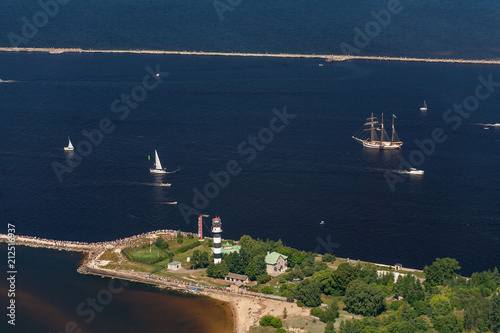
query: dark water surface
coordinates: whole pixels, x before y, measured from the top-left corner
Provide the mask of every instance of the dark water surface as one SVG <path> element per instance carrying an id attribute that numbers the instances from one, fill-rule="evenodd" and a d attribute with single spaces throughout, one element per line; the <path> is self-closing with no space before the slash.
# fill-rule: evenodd
<path id="1" fill-rule="evenodd" d="M 16 332 L 65 332 L 67 323 L 72 322 L 83 332 L 205 332 L 209 333 L 222 332 L 232 332 L 232 320 L 230 307 L 219 301 L 204 297 L 198 297 L 164 291 L 145 285 L 119 280 L 79 274 L 76 270 L 82 258 L 80 254 L 41 249 L 35 249 L 18 246 L 16 250 L 16 260 L 18 268 L 16 283 Z M 0 286 L 1 304 L 6 306 L 7 291 L 3 282 Z M 0 257 L 7 258 L 7 246 L 1 245 Z M 87 303 L 89 298 L 97 302 L 95 307 Z M 3 317 L 0 326 L 6 328 L 6 321 Z M 68 332 L 74 331 L 71 327 Z"/>
<path id="2" fill-rule="evenodd" d="M 471 124 L 500 122 L 500 101 L 498 88 L 455 130 L 442 118 L 445 111 L 473 94 L 481 76 L 500 81 L 499 66 L 407 63 L 355 62 L 318 66 L 317 60 L 135 55 L 55 54 L 0 54 L 0 63 L 10 64 L 3 72 L 4 77 L 18 82 L 0 84 L 0 163 L 2 187 L 2 213 L 6 221 L 16 224 L 18 234 L 72 240 L 103 241 L 164 228 L 196 231 L 195 215 L 186 222 L 177 206 L 167 204 L 175 201 L 193 207 L 194 188 L 202 191 L 212 180 L 208 173 L 224 170 L 228 161 L 237 160 L 243 168 L 201 211 L 222 217 L 225 238 L 238 239 L 243 233 L 262 238 L 281 239 L 289 245 L 303 249 L 325 251 L 324 243 L 328 235 L 332 242 L 341 244 L 335 251 L 337 255 L 391 264 L 399 261 L 408 267 L 423 267 L 437 257 L 457 257 L 465 274 L 481 269 L 492 268 L 500 262 L 499 153 L 500 130 Z M 396 124 L 400 138 L 405 142 L 402 151 L 381 152 L 364 149 L 351 139 L 371 112 L 397 115 Z M 82 131 L 95 129 L 103 118 L 111 119 L 116 128 L 70 173 L 65 173 L 60 183 L 51 165 L 55 162 L 66 163 L 66 154 L 62 149 L 70 135 L 75 145 L 84 140 Z M 392 192 L 383 174 L 398 168 L 401 158 L 408 159 L 418 147 L 414 141 L 429 139 L 434 128 L 442 128 L 448 138 L 417 167 L 426 171 L 423 177 L 408 177 Z M 147 73 L 145 66 L 157 66 L 170 75 L 122 121 L 111 109 L 112 102 L 132 89 Z M 289 113 L 296 115 L 250 163 L 251 153 L 237 149 L 240 144 L 269 125 L 275 107 L 281 111 L 286 106 Z M 156 147 L 166 168 L 179 172 L 158 177 L 150 175 L 147 157 Z M 418 111 L 425 98 L 429 106 L 427 114 Z M 172 188 L 156 186 L 163 182 L 173 183 Z M 324 229 L 318 227 L 321 220 L 328 221 Z"/>
<path id="3" fill-rule="evenodd" d="M 341 44 L 346 43 L 355 46 L 356 28 L 366 33 L 366 27 L 370 27 L 368 39 L 360 40 L 361 54 L 453 58 L 500 58 L 500 5 L 499 1 L 479 0 L 377 0 L 361 1 L 339 0 L 318 0 L 304 1 L 294 0 L 214 1 L 196 0 L 192 1 L 148 0 L 72 1 L 60 6 L 53 16 L 44 22 L 37 14 L 42 10 L 37 0 L 3 0 L 0 4 L 0 46 L 16 46 L 12 34 L 23 37 L 24 18 L 32 24 L 37 17 L 40 28 L 33 32 L 26 30 L 28 38 L 18 46 L 142 49 L 196 50 L 230 52 L 299 53 L 332 54 L 343 53 Z M 378 28 L 369 22 L 376 22 L 372 12 L 379 13 L 394 8 Z M 229 9 L 222 14 L 222 21 L 215 7 L 215 3 L 224 4 Z"/>

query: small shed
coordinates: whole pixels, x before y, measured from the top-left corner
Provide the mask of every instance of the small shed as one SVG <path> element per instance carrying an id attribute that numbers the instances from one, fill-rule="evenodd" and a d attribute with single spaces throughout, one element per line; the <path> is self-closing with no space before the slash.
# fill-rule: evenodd
<path id="1" fill-rule="evenodd" d="M 225 277 L 225 280 L 231 282 L 235 283 L 240 282 L 241 284 L 242 285 L 249 282 L 249 280 L 248 276 L 240 274 L 231 273 L 227 273 L 229 274 Z"/>
<path id="2" fill-rule="evenodd" d="M 235 281 L 237 282 L 232 282 L 230 286 L 231 291 L 237 292 L 241 290 L 239 289 L 243 286 L 243 282 L 239 281 Z"/>
<path id="3" fill-rule="evenodd" d="M 168 269 L 171 270 L 177 270 L 181 268 L 181 262 L 175 261 L 172 262 L 168 264 Z"/>
<path id="4" fill-rule="evenodd" d="M 394 266 L 395 271 L 403 270 L 401 269 L 403 268 L 401 263 L 396 263 Z"/>

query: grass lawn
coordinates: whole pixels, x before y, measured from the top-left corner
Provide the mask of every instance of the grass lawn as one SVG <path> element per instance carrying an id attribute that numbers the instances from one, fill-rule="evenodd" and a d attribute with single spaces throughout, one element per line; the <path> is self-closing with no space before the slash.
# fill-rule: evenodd
<path id="1" fill-rule="evenodd" d="M 128 248 L 124 250 L 130 258 L 131 257 L 134 261 L 142 262 L 147 264 L 152 263 L 160 259 L 160 261 L 168 258 L 165 252 L 155 246 L 150 246 L 146 245 L 139 248 Z"/>

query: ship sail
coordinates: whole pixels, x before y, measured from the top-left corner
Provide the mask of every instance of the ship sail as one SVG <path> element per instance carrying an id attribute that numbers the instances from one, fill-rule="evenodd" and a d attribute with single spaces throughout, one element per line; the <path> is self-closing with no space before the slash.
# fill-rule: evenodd
<path id="1" fill-rule="evenodd" d="M 69 137 L 68 136 L 68 141 L 69 141 L 68 145 L 68 149 L 73 150 L 74 148 L 71 141 Z"/>
<path id="2" fill-rule="evenodd" d="M 157 152 L 155 149 L 155 169 L 158 170 L 162 170 L 162 166 Z"/>
<path id="3" fill-rule="evenodd" d="M 382 149 L 396 149 L 400 148 L 404 144 L 398 137 L 395 130 L 394 123 L 395 115 L 393 115 L 392 120 L 392 131 L 390 139 L 384 127 L 383 114 L 382 114 L 380 123 L 378 122 L 376 117 L 374 117 L 372 112 L 370 117 L 366 121 L 362 131 L 358 131 L 356 135 L 352 136 L 352 138 L 361 143 L 365 147 L 369 148 Z M 368 131 L 370 134 L 368 138 L 362 138 L 362 133 Z M 380 130 L 380 137 L 375 133 Z"/>

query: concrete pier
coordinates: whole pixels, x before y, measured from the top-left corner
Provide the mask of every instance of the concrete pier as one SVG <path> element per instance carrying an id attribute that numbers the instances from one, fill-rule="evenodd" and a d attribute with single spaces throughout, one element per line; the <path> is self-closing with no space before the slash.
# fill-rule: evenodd
<path id="1" fill-rule="evenodd" d="M 401 57 L 381 56 L 338 55 L 320 54 L 300 54 L 278 53 L 244 53 L 222 52 L 186 51 L 150 50 L 126 50 L 112 49 L 108 50 L 102 49 L 61 48 L 32 48 L 10 47 L 0 47 L 0 52 L 40 52 L 53 54 L 72 53 L 105 53 L 128 54 L 151 54 L 174 55 L 220 56 L 249 57 L 295 58 L 310 58 L 323 59 L 329 62 L 334 62 L 352 60 L 392 61 L 415 62 L 440 63 L 478 64 L 500 65 L 500 59 L 456 59 L 434 58 Z"/>

